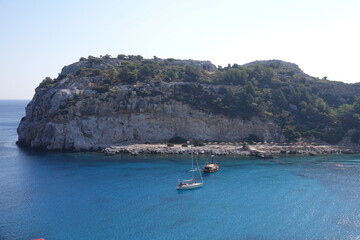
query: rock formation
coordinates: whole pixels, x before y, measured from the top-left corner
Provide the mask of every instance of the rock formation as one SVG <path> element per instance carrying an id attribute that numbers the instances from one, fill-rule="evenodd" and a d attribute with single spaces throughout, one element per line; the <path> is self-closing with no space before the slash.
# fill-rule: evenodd
<path id="1" fill-rule="evenodd" d="M 209 101 L 205 100 L 200 103 L 186 97 L 187 90 L 201 86 L 200 91 L 227 97 L 221 92 L 233 90 L 241 87 L 207 83 L 217 79 L 218 69 L 208 61 L 163 59 L 145 60 L 132 56 L 119 59 L 113 58 L 94 58 L 84 59 L 63 68 L 56 80 L 46 79 L 39 85 L 33 98 L 26 108 L 26 116 L 22 119 L 18 128 L 18 145 L 51 150 L 89 151 L 117 145 L 135 143 L 150 143 L 165 142 L 176 135 L 186 139 L 198 139 L 206 141 L 241 141 L 252 135 L 269 142 L 279 142 L 285 139 L 280 125 L 270 115 L 255 115 L 247 118 L 237 114 L 229 115 L 224 113 L 230 112 L 227 107 L 218 104 L 219 98 Z M 281 63 L 286 68 L 294 65 Z M 308 76 L 303 73 L 301 77 Z M 218 113 L 215 109 L 220 109 Z"/>
<path id="2" fill-rule="evenodd" d="M 134 87 L 128 86 L 114 87 L 109 92 L 101 93 L 85 88 L 92 82 L 85 79 L 79 84 L 78 80 L 72 80 L 65 78 L 49 91 L 37 91 L 36 95 L 26 108 L 26 117 L 22 119 L 18 129 L 19 137 L 19 142 L 34 148 L 44 148 L 48 150 L 94 150 L 104 147 L 119 144 L 165 142 L 175 136 L 180 136 L 186 139 L 198 139 L 212 141 L 239 141 L 253 134 L 258 136 L 267 141 L 278 141 L 280 137 L 280 128 L 272 121 L 263 121 L 255 117 L 251 121 L 238 118 L 229 118 L 222 115 L 211 114 L 191 108 L 190 106 L 177 101 L 163 102 L 161 96 L 143 97 L 137 95 Z M 163 92 L 169 93 L 174 84 L 170 83 L 162 83 L 157 86 L 146 86 L 152 89 L 159 89 Z"/>

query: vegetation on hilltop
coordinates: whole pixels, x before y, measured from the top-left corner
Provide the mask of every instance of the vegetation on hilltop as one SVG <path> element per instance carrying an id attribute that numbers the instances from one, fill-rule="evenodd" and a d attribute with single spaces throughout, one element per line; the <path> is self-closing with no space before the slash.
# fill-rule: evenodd
<path id="1" fill-rule="evenodd" d="M 272 119 L 279 124 L 285 137 L 291 141 L 301 138 L 318 139 L 334 144 L 340 141 L 349 129 L 356 129 L 352 137 L 353 142 L 358 143 L 360 138 L 360 107 L 359 86 L 310 77 L 301 71 L 296 65 L 276 60 L 257 62 L 241 66 L 236 64 L 225 67 L 218 67 L 216 71 L 209 71 L 207 67 L 195 67 L 190 64 L 182 64 L 181 60 L 160 58 L 146 59 L 139 55 L 120 55 L 116 59 L 109 56 L 81 58 L 79 67 L 74 75 L 68 76 L 60 75 L 55 81 L 47 78 L 40 84 L 39 88 L 51 87 L 57 82 L 66 77 L 80 79 L 85 77 L 95 79 L 92 89 L 101 94 L 109 91 L 114 85 L 129 85 L 133 87 L 139 97 L 148 97 L 161 95 L 164 102 L 173 99 L 190 105 L 194 108 L 213 114 L 221 114 L 232 118 L 239 117 L 249 120 L 253 117 L 258 117 L 264 119 Z M 180 84 L 174 84 L 171 92 L 166 93 L 149 88 L 141 87 L 150 84 L 160 84 L 163 82 Z"/>

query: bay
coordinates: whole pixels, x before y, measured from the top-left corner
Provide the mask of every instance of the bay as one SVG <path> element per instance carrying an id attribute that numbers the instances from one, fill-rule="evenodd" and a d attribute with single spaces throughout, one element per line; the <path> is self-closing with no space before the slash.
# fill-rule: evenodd
<path id="1" fill-rule="evenodd" d="M 218 172 L 204 176 L 205 183 L 203 188 L 179 192 L 175 188 L 178 178 L 187 178 L 191 161 L 190 156 L 142 155 L 138 156 L 120 155 L 110 157 L 95 153 L 51 153 L 21 150 L 15 143 L 17 138 L 16 129 L 24 112 L 27 101 L 8 101 L 0 100 L 0 239 L 31 239 L 35 238 L 56 239 L 263 239 L 360 239 L 360 155 L 339 155 L 308 157 L 294 157 L 282 156 L 274 161 L 261 159 L 229 156 L 216 156 L 221 168 Z M 199 156 L 199 162 L 204 163 L 208 156 Z"/>

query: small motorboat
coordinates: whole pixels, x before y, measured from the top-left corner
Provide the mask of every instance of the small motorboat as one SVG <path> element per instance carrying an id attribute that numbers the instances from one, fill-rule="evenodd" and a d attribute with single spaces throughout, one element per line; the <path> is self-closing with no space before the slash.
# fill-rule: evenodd
<path id="1" fill-rule="evenodd" d="M 211 173 L 219 170 L 219 165 L 218 165 L 214 163 L 210 163 L 205 165 L 204 164 L 203 171 L 206 173 Z"/>
<path id="2" fill-rule="evenodd" d="M 219 166 L 218 164 L 214 162 L 214 155 L 211 155 L 211 161 L 207 163 L 203 166 L 203 172 L 207 173 L 211 173 L 219 170 Z"/>

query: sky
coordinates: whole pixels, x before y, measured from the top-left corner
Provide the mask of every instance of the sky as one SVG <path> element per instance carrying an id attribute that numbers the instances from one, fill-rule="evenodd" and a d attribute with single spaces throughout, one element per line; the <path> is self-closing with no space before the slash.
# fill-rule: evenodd
<path id="1" fill-rule="evenodd" d="M 46 76 L 56 78 L 63 67 L 90 55 L 97 56 L 109 54 L 115 57 L 119 54 L 138 55 L 148 58 L 152 57 L 203 60 L 209 60 L 216 65 L 243 64 L 257 60 L 279 59 L 297 64 L 303 71 L 311 76 L 349 83 L 360 82 L 359 66 L 360 48 L 360 0 L 233 0 L 183 0 L 179 1 L 163 0 L 133 0 L 129 1 L 119 0 L 64 0 L 60 1 L 46 0 L 0 0 L 0 99 L 32 99 L 35 89 Z"/>

